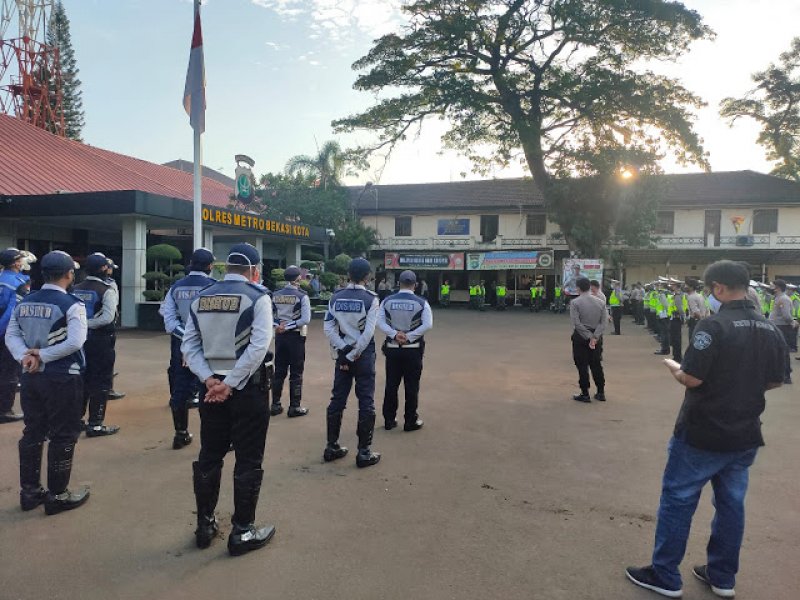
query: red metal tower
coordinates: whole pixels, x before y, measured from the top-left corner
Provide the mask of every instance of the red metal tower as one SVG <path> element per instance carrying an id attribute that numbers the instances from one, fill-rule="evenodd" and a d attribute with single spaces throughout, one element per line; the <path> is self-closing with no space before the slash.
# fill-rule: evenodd
<path id="1" fill-rule="evenodd" d="M 61 136 L 65 136 L 62 79 L 58 47 L 47 43 L 47 28 L 54 4 L 53 0 L 0 0 L 0 111 L 17 117 Z M 15 18 L 18 22 L 17 37 L 5 36 Z"/>

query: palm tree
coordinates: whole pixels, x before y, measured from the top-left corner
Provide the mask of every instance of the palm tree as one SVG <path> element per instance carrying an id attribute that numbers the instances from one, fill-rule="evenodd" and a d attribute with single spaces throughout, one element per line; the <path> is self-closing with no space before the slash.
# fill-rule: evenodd
<path id="1" fill-rule="evenodd" d="M 327 141 L 315 156 L 301 155 L 294 156 L 288 160 L 285 169 L 288 174 L 293 175 L 299 172 L 317 174 L 322 188 L 327 189 L 328 184 L 339 184 L 345 165 L 344 155 L 339 144 L 334 141 Z"/>

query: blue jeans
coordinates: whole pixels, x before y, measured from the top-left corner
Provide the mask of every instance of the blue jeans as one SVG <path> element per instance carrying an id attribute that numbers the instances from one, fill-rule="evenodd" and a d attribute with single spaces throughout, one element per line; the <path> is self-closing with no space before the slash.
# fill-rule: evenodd
<path id="1" fill-rule="evenodd" d="M 713 502 L 716 512 L 711 525 L 711 535 L 707 548 L 708 576 L 714 585 L 721 588 L 733 588 L 739 564 L 739 556 L 744 530 L 744 501 L 748 485 L 748 469 L 755 460 L 757 449 L 734 452 L 712 452 L 698 449 L 673 436 L 668 445 L 668 459 L 664 474 L 652 562 L 654 569 L 663 582 L 676 589 L 682 588 L 682 580 L 678 568 L 684 556 L 692 520 L 704 486 L 711 480 L 714 495 Z"/>

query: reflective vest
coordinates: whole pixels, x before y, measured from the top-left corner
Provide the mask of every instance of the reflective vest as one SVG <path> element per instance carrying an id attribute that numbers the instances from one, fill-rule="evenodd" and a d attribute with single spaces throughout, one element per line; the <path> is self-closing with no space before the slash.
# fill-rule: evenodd
<path id="1" fill-rule="evenodd" d="M 667 313 L 669 317 L 673 317 L 677 312 L 677 307 L 673 295 L 669 295 L 667 298 Z"/>
<path id="2" fill-rule="evenodd" d="M 683 294 L 683 299 L 682 306 L 684 314 L 688 314 L 689 310 L 688 298 L 686 294 Z"/>
<path id="3" fill-rule="evenodd" d="M 560 286 L 556 286 L 554 292 L 556 298 L 560 298 L 562 294 L 562 289 Z"/>
<path id="4" fill-rule="evenodd" d="M 501 298 L 506 296 L 506 286 L 502 285 L 498 285 L 496 288 L 496 293 L 497 297 L 501 297 Z"/>
<path id="5" fill-rule="evenodd" d="M 535 287 L 531 287 L 530 290 L 531 298 L 535 299 L 537 297 L 538 293 L 538 289 Z"/>
<path id="6" fill-rule="evenodd" d="M 469 294 L 471 297 L 479 295 L 478 294 L 478 286 L 470 286 L 469 289 Z"/>
<path id="7" fill-rule="evenodd" d="M 612 306 L 619 306 L 621 303 L 619 298 L 614 290 L 612 290 L 609 299 L 609 305 Z"/>
<path id="8" fill-rule="evenodd" d="M 449 296 L 450 292 L 450 286 L 446 284 L 442 284 L 441 289 L 441 295 L 444 296 Z"/>
<path id="9" fill-rule="evenodd" d="M 484 296 L 486 295 L 486 291 L 485 286 L 480 285 L 478 286 L 479 290 L 479 295 Z"/>

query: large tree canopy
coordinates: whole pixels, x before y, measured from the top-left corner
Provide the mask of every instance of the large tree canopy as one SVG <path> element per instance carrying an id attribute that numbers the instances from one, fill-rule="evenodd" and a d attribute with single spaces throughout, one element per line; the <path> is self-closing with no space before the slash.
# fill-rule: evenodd
<path id="1" fill-rule="evenodd" d="M 364 154 L 390 149 L 429 117 L 446 119 L 449 129 L 442 141 L 466 154 L 479 170 L 491 164 L 506 165 L 519 158 L 526 164 L 572 248 L 592 251 L 596 244 L 580 248 L 574 233 L 591 225 L 576 218 L 564 219 L 558 204 L 564 200 L 563 186 L 556 179 L 576 176 L 609 176 L 607 156 L 636 157 L 647 172 L 664 153 L 673 152 L 681 162 L 707 164 L 701 141 L 693 129 L 694 110 L 703 101 L 674 80 L 641 67 L 648 60 L 672 60 L 685 53 L 692 41 L 712 35 L 698 14 L 680 3 L 660 0 L 415 0 L 404 7 L 410 21 L 400 34 L 389 34 L 377 40 L 368 54 L 353 65 L 364 73 L 357 78 L 354 88 L 379 94 L 379 101 L 366 111 L 334 122 L 336 131 L 371 130 L 378 132 L 377 143 L 360 149 Z M 608 229 L 599 237 L 607 239 L 612 230 Z M 583 204 L 594 202 L 590 193 Z"/>
<path id="2" fill-rule="evenodd" d="M 285 170 L 289 175 L 304 174 L 312 174 L 317 176 L 321 186 L 324 190 L 330 185 L 339 185 L 345 168 L 345 157 L 339 144 L 334 141 L 327 141 L 315 156 L 303 155 L 294 156 L 287 161 Z"/>
<path id="3" fill-rule="evenodd" d="M 721 116 L 729 118 L 731 125 L 740 117 L 750 117 L 760 124 L 761 132 L 757 139 L 758 143 L 766 149 L 768 159 L 777 163 L 772 173 L 784 177 L 800 181 L 800 37 L 793 40 L 789 51 L 780 54 L 780 65 L 770 64 L 765 71 L 755 73 L 752 77 L 757 86 L 740 99 L 726 98 L 721 102 Z"/>

